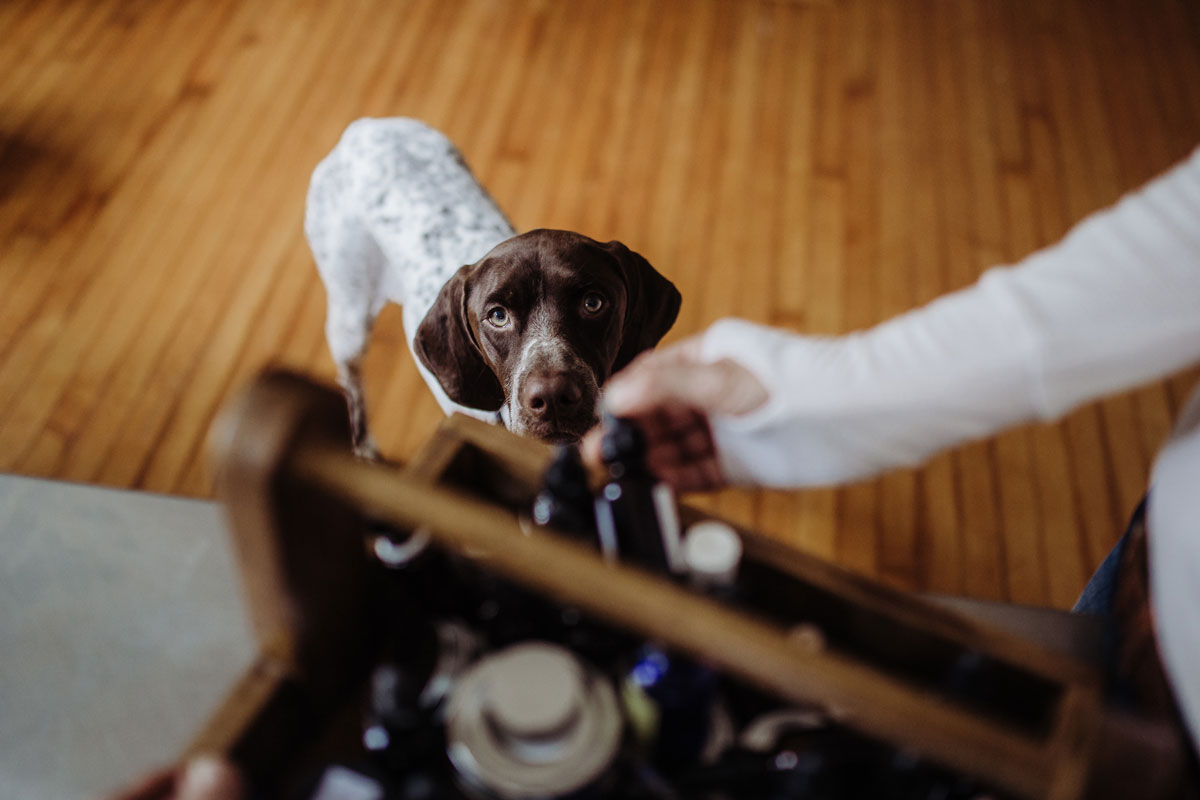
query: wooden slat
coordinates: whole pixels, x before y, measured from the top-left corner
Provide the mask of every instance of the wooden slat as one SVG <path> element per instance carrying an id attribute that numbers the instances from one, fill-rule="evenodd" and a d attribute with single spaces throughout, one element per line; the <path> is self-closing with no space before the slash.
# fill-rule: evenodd
<path id="1" fill-rule="evenodd" d="M 982 270 L 1054 242 L 1075 222 L 1184 157 L 1200 140 L 1200 14 L 1185 0 L 1039 0 L 893 3 L 688 0 L 676 3 L 520 0 L 364 0 L 353 5 L 273 2 L 14 2 L 0 10 L 0 470 L 205 496 L 213 491 L 201 444 L 216 409 L 258 368 L 277 361 L 329 378 L 333 369 L 322 339 L 324 295 L 301 236 L 307 176 L 350 120 L 365 115 L 422 116 L 448 133 L 519 229 L 552 225 L 625 241 L 675 281 L 685 300 L 671 343 L 731 313 L 817 335 L 860 329 L 975 280 Z M 1067 606 L 1116 538 L 1143 491 L 1154 453 L 1200 374 L 1195 370 L 1078 410 L 1056 425 L 1034 426 L 943 454 L 919 469 L 839 490 L 722 493 L 696 502 L 895 585 Z M 440 418 L 403 342 L 398 311 L 382 317 L 367 363 L 368 404 L 383 451 L 401 460 L 413 452 Z"/>

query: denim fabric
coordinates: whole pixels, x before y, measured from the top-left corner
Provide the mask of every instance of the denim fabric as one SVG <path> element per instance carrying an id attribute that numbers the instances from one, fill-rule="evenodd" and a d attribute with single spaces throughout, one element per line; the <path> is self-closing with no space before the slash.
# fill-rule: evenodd
<path id="1" fill-rule="evenodd" d="M 1100 565 L 1084 588 L 1071 611 L 1078 613 L 1098 615 L 1102 620 L 1104 664 L 1100 665 L 1107 678 L 1109 702 L 1119 708 L 1134 708 L 1135 696 L 1131 685 L 1117 671 L 1117 650 L 1120 634 L 1113 608 L 1122 556 L 1135 529 L 1142 524 L 1147 502 L 1144 498 L 1131 517 L 1125 532 Z"/>
<path id="2" fill-rule="evenodd" d="M 1130 535 L 1128 528 L 1095 571 L 1072 608 L 1074 613 L 1091 614 L 1106 616 L 1111 615 L 1112 604 L 1120 561 Z M 1141 508 L 1134 516 L 1135 521 Z M 1129 528 L 1134 527 L 1132 522 Z"/>

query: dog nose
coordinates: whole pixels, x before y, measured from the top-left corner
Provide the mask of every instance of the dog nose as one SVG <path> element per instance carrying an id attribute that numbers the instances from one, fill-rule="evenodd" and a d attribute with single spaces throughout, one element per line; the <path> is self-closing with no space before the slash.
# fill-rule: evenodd
<path id="1" fill-rule="evenodd" d="M 576 411 L 583 398 L 582 389 L 575 380 L 562 373 L 541 373 L 529 378 L 522 389 L 520 398 L 522 405 L 540 419 L 552 418 Z"/>

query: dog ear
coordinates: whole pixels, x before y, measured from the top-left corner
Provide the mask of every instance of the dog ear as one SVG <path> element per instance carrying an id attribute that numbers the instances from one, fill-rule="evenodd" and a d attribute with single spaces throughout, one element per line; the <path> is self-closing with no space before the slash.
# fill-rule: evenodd
<path id="1" fill-rule="evenodd" d="M 613 368 L 614 373 L 630 363 L 640 353 L 655 346 L 675 322 L 681 305 L 681 295 L 674 285 L 653 268 L 647 260 L 618 241 L 613 241 L 603 245 L 619 262 L 628 291 L 623 337 Z"/>
<path id="2" fill-rule="evenodd" d="M 414 350 L 421 362 L 434 376 L 452 401 L 465 407 L 488 410 L 498 410 L 504 403 L 503 389 L 484 358 L 468 322 L 466 308 L 468 279 L 474 265 L 461 267 L 442 288 L 435 302 L 419 325 L 413 343 Z"/>

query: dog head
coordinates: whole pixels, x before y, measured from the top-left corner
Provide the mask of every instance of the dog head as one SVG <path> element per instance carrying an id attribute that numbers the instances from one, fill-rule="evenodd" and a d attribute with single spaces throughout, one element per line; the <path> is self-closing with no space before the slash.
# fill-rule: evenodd
<path id="1" fill-rule="evenodd" d="M 537 230 L 503 241 L 475 264 L 462 267 L 445 285 L 416 332 L 414 350 L 455 404 L 489 410 L 504 408 L 511 430 L 555 443 L 575 441 L 596 422 L 600 385 L 640 352 L 654 346 L 674 323 L 681 303 L 681 294 L 642 257 L 618 242 L 601 243 L 571 231 Z"/>

